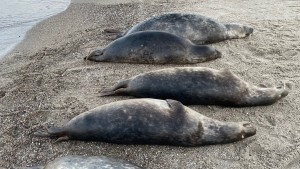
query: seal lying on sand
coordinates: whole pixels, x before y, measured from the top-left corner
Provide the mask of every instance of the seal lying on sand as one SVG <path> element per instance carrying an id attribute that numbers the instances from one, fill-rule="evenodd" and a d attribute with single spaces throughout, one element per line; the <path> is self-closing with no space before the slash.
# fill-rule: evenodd
<path id="1" fill-rule="evenodd" d="M 196 63 L 203 62 L 215 59 L 221 57 L 221 53 L 213 48 L 208 46 L 203 46 L 195 45 L 188 40 L 184 38 L 166 32 L 152 31 L 148 31 L 144 32 L 140 32 L 129 35 L 116 40 L 109 44 L 105 49 L 101 50 L 97 50 L 91 53 L 86 59 L 99 62 L 116 62 L 139 63 L 150 63 L 165 64 L 170 63 L 175 64 Z"/>
<path id="2" fill-rule="evenodd" d="M 41 166 L 37 167 L 29 167 L 25 169 L 75 169 L 73 168 L 80 169 L 142 169 L 139 167 L 134 165 L 127 162 L 123 160 L 116 159 L 103 156 L 93 156 L 89 157 L 85 156 L 79 156 L 72 155 L 68 156 L 56 158 L 54 161 L 49 162 L 45 167 Z"/>
<path id="3" fill-rule="evenodd" d="M 101 92 L 101 96 L 114 95 L 131 95 L 137 97 L 164 99 L 172 99 L 180 101 L 185 104 L 221 105 L 228 106 L 254 106 L 271 104 L 288 95 L 288 91 L 285 87 L 281 88 L 263 88 L 251 85 L 239 78 L 228 70 L 221 71 L 209 68 L 199 67 L 187 67 L 183 68 L 172 68 L 149 72 L 138 75 L 126 80 L 121 81 L 109 89 L 105 89 Z"/>
<path id="4" fill-rule="evenodd" d="M 197 44 L 201 44 L 212 43 L 230 39 L 234 39 L 246 37 L 253 33 L 253 28 L 237 24 L 223 24 L 216 21 L 210 18 L 201 15 L 195 14 L 170 13 L 169 13 L 154 17 L 153 17 L 135 25 L 121 36 L 127 36 L 127 35 L 141 31 L 154 30 L 165 31 L 188 39 Z M 107 32 L 113 32 L 113 29 L 107 29 Z"/>
<path id="5" fill-rule="evenodd" d="M 123 144 L 159 144 L 183 146 L 198 146 L 202 145 L 228 143 L 238 141 L 256 134 L 256 130 L 249 122 L 223 122 L 206 117 L 174 100 L 140 99 L 131 99 L 129 100 L 119 101 L 104 105 L 83 113 L 75 117 L 64 126 L 60 128 L 55 127 L 46 129 L 48 131 L 40 131 L 35 133 L 36 136 L 59 137 L 58 141 L 72 139 L 88 141 L 100 141 Z"/>

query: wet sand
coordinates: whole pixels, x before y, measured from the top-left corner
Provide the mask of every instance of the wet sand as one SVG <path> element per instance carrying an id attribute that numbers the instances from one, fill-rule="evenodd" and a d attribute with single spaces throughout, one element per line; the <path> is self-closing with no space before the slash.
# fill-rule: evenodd
<path id="1" fill-rule="evenodd" d="M 129 161 L 145 168 L 272 168 L 280 168 L 285 166 L 299 158 L 300 138 L 299 122 L 300 98 L 300 41 L 300 6 L 294 1 L 266 0 L 240 1 L 236 0 L 222 1 L 185 1 L 181 0 L 173 1 L 152 1 L 148 3 L 139 3 L 109 4 L 87 3 L 76 0 L 71 4 L 67 10 L 40 23 L 28 33 L 25 40 L 10 54 L 0 64 L 0 146 L 0 167 L 11 168 L 41 165 L 59 156 L 70 155 L 104 155 Z M 147 71 L 176 66 L 177 65 L 158 65 L 99 63 L 84 61 L 83 58 L 92 50 L 105 47 L 113 39 L 115 35 L 104 34 L 103 29 L 110 28 L 125 30 L 146 18 L 168 12 L 184 12 L 199 13 L 226 23 L 232 22 L 248 25 L 254 27 L 254 34 L 247 38 L 221 42 L 211 45 L 223 53 L 223 57 L 214 61 L 185 66 L 203 66 L 219 69 L 229 69 L 243 79 L 253 84 L 265 84 L 269 86 L 281 85 L 281 81 L 291 83 L 293 87 L 288 96 L 272 105 L 268 106 L 241 108 L 228 108 L 217 106 L 189 106 L 205 115 L 222 121 L 249 121 L 257 127 L 257 134 L 243 141 L 230 144 L 188 148 L 183 147 L 148 145 L 120 145 L 97 142 L 90 142 L 72 141 L 57 143 L 50 139 L 33 137 L 32 132 L 49 125 L 62 125 L 75 116 L 94 107 L 118 100 L 128 99 L 133 97 L 99 97 L 99 91 L 113 84 L 118 81 Z"/>

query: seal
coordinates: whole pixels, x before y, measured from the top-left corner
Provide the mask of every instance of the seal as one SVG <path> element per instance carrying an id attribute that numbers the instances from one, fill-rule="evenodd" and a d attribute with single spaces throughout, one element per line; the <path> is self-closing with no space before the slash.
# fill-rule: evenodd
<path id="1" fill-rule="evenodd" d="M 101 96 L 116 95 L 131 95 L 137 97 L 164 99 L 172 99 L 180 101 L 185 104 L 219 105 L 228 106 L 234 106 L 238 107 L 245 106 L 255 106 L 273 104 L 278 100 L 288 95 L 288 91 L 285 83 L 283 87 L 271 88 L 254 86 L 249 84 L 235 75 L 230 70 L 218 70 L 202 67 L 185 67 L 183 68 L 171 68 L 148 72 L 133 77 L 119 82 L 111 88 L 104 89 L 100 94 Z"/>
<path id="2" fill-rule="evenodd" d="M 213 48 L 209 46 L 199 45 L 195 45 L 187 39 L 166 32 L 154 31 L 146 31 L 144 32 L 138 32 L 118 39 L 112 42 L 103 50 L 97 50 L 92 52 L 89 56 L 84 58 L 92 61 L 103 62 L 116 62 L 139 63 L 145 63 L 168 64 L 166 63 L 175 64 L 196 63 L 203 62 L 219 58 L 221 57 L 221 53 Z"/>
<path id="3" fill-rule="evenodd" d="M 180 102 L 173 100 L 143 99 L 130 99 L 106 104 L 81 114 L 75 117 L 62 127 L 51 127 L 44 131 L 39 131 L 33 134 L 36 136 L 53 137 L 59 137 L 57 141 L 68 140 L 73 139 L 87 141 L 101 141 L 120 144 L 158 144 L 182 146 L 198 146 L 212 144 L 220 144 L 238 141 L 256 134 L 256 130 L 249 122 L 223 122 L 209 118 L 185 106 Z"/>
<path id="4" fill-rule="evenodd" d="M 124 36 L 141 31 L 154 30 L 165 31 L 188 39 L 197 44 L 204 44 L 217 42 L 225 40 L 233 39 L 242 38 L 246 37 L 253 33 L 253 28 L 245 26 L 238 24 L 223 24 L 208 17 L 201 15 L 197 14 L 175 13 L 169 13 L 150 18 L 144 21 L 137 24 L 130 29 L 118 37 Z"/>
<path id="5" fill-rule="evenodd" d="M 70 156 L 59 157 L 52 161 L 46 164 L 46 166 L 33 167 L 29 167 L 25 169 L 75 169 L 73 168 L 80 169 L 141 169 L 141 167 L 139 167 L 128 162 L 123 160 L 112 158 L 104 156 L 88 156 L 68 155 Z"/>

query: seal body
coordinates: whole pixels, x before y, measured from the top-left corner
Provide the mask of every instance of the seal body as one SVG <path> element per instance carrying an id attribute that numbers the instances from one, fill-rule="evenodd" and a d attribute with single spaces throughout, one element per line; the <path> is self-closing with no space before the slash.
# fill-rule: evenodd
<path id="1" fill-rule="evenodd" d="M 209 46 L 199 45 L 195 45 L 187 39 L 166 32 L 152 31 L 146 31 L 144 32 L 138 32 L 118 39 L 110 43 L 105 49 L 101 50 L 97 50 L 91 53 L 86 59 L 99 62 L 116 62 L 139 63 L 148 63 L 165 64 L 169 63 L 174 64 L 197 63 L 212 60 L 221 57 L 221 53 L 213 48 Z"/>
<path id="2" fill-rule="evenodd" d="M 81 169 L 91 168 L 96 169 L 141 169 L 141 168 L 123 160 L 116 159 L 103 156 L 94 156 L 90 157 L 80 156 L 66 156 L 64 157 L 55 159 L 55 160 L 49 163 L 45 166 L 45 169 L 60 169 L 64 168 L 65 169 L 74 169 L 72 168 Z"/>
<path id="3" fill-rule="evenodd" d="M 150 18 L 142 22 L 137 24 L 127 31 L 121 36 L 127 36 L 127 35 L 141 31 L 154 30 L 165 31 L 188 39 L 197 44 L 201 44 L 217 42 L 225 40 L 230 39 L 242 38 L 248 36 L 253 32 L 253 28 L 237 24 L 223 24 L 210 18 L 201 15 L 195 14 L 170 13 L 169 13 Z"/>
<path id="4" fill-rule="evenodd" d="M 137 97 L 142 97 L 162 99 L 172 99 L 180 101 L 185 104 L 221 105 L 228 106 L 254 106 L 271 104 L 275 102 L 288 94 L 288 90 L 284 88 L 273 88 L 259 87 L 249 84 L 238 77 L 228 70 L 223 70 L 221 71 L 209 68 L 199 67 L 186 67 L 184 68 L 172 68 L 149 72 L 138 75 L 126 80 L 124 80 L 118 83 L 111 88 L 105 89 L 101 92 L 101 96 L 112 95 L 131 95 Z"/>
<path id="5" fill-rule="evenodd" d="M 73 168 L 80 169 L 141 169 L 141 168 L 123 160 L 102 156 L 84 156 L 70 155 L 68 156 L 60 157 L 55 159 L 55 160 L 50 162 L 43 167 L 44 166 L 36 167 L 30 167 L 26 169 L 75 169 Z"/>
<path id="6" fill-rule="evenodd" d="M 217 144 L 234 142 L 256 134 L 256 130 L 249 122 L 223 122 L 206 117 L 174 100 L 142 99 L 132 99 L 128 100 L 119 101 L 104 105 L 83 113 L 75 117 L 61 128 L 48 128 L 47 132 L 38 132 L 34 134 L 37 136 L 58 137 L 66 139 L 72 139 L 88 141 L 101 141 L 122 144 L 160 144 L 184 146 L 197 146 L 211 144 Z"/>

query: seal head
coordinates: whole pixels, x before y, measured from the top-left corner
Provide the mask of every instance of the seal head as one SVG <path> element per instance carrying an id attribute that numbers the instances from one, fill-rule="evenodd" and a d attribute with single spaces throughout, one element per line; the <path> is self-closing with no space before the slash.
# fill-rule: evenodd
<path id="1" fill-rule="evenodd" d="M 237 24 L 224 24 L 227 30 L 226 33 L 226 39 L 232 39 L 243 38 L 248 36 L 253 33 L 253 28 L 250 27 Z"/>

